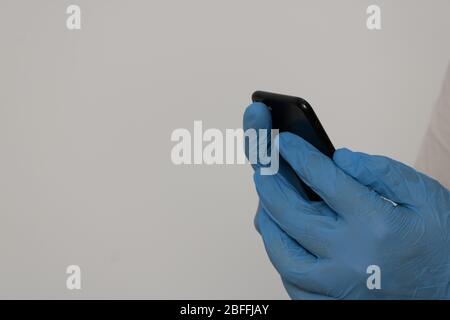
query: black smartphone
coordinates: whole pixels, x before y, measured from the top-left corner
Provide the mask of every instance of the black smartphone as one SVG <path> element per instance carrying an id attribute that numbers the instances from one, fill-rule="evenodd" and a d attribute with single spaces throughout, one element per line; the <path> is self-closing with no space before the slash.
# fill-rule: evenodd
<path id="1" fill-rule="evenodd" d="M 265 104 L 271 112 L 272 120 L 272 128 L 277 129 L 281 132 L 290 132 L 299 136 L 310 143 L 325 155 L 331 158 L 335 151 L 334 147 L 309 103 L 304 99 L 297 97 L 261 91 L 255 91 L 252 96 L 253 102 L 260 102 Z M 289 167 L 288 172 L 282 172 L 283 175 L 288 175 L 288 179 L 310 200 L 317 201 L 323 200 L 317 194 L 295 175 L 294 171 Z M 289 165 L 282 159 L 280 159 L 280 167 Z M 292 181 L 294 175 L 296 181 Z"/>

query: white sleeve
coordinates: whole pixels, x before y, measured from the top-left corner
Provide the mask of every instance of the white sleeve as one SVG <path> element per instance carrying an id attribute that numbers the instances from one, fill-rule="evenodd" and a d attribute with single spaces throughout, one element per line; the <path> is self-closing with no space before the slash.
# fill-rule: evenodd
<path id="1" fill-rule="evenodd" d="M 431 120 L 420 149 L 416 164 L 416 169 L 432 177 L 437 180 L 443 185 L 450 189 L 450 64 L 449 66 L 440 95 L 432 113 Z"/>

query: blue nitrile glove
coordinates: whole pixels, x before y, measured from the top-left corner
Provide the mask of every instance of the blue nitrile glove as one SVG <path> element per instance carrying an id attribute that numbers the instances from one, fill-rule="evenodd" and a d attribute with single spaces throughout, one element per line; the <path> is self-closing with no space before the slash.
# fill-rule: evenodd
<path id="1" fill-rule="evenodd" d="M 256 165 L 254 178 L 260 201 L 255 221 L 271 261 L 280 274 L 286 289 L 292 298 L 309 299 L 345 298 L 350 299 L 450 299 L 450 192 L 436 181 L 401 163 L 385 157 L 357 153 L 344 149 L 337 150 L 332 160 L 325 156 L 304 140 L 292 134 L 282 132 L 279 139 L 279 148 L 281 155 L 291 166 L 302 180 L 323 198 L 324 202 L 311 202 L 302 197 L 283 174 L 262 177 Z M 244 118 L 244 127 L 257 126 L 270 122 L 261 104 L 253 104 L 246 111 Z M 380 289 L 369 289 L 368 280 L 371 275 L 367 273 L 369 265 L 380 267 Z"/>

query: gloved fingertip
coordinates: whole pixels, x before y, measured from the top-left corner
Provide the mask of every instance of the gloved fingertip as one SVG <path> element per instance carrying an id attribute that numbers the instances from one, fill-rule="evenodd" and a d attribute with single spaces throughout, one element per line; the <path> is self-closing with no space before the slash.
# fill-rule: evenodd
<path id="1" fill-rule="evenodd" d="M 348 168 L 350 168 L 358 161 L 359 157 L 358 153 L 352 151 L 346 148 L 341 148 L 337 150 L 336 150 L 333 156 L 333 160 L 337 165 L 343 169 Z"/>
<path id="2" fill-rule="evenodd" d="M 270 185 L 270 181 L 272 180 L 268 180 L 274 177 L 275 176 L 270 175 L 264 175 L 260 173 L 261 168 L 258 167 L 256 171 L 253 176 L 255 186 L 258 193 L 261 192 L 265 192 Z"/>
<path id="3" fill-rule="evenodd" d="M 270 234 L 272 229 L 270 223 L 272 222 L 268 219 L 270 219 L 268 215 L 264 210 L 260 210 L 255 217 L 256 221 L 256 225 L 258 233 L 263 237 L 267 238 Z"/>
<path id="4" fill-rule="evenodd" d="M 261 224 L 265 221 L 263 221 L 265 213 L 264 212 L 261 203 L 258 203 L 258 206 L 256 214 L 254 218 L 254 224 L 255 228 L 260 235 L 261 235 Z"/>
<path id="5" fill-rule="evenodd" d="M 262 187 L 263 185 L 263 181 L 262 181 L 264 176 L 259 173 L 261 172 L 259 172 L 261 168 L 258 167 L 255 172 L 253 176 L 253 180 L 255 185 L 255 188 L 258 194 L 259 194 L 263 191 Z"/>
<path id="6" fill-rule="evenodd" d="M 296 150 L 296 152 L 300 151 L 301 152 L 307 151 L 318 152 L 318 150 L 313 146 L 301 137 L 297 135 L 290 132 L 283 132 L 279 134 L 279 139 L 280 151 L 289 151 L 287 150 L 292 149 Z M 300 148 L 301 150 L 298 149 Z"/>
<path id="7" fill-rule="evenodd" d="M 253 175 L 253 180 L 256 185 L 259 182 L 260 172 L 259 173 L 260 169 L 258 166 L 255 170 L 255 171 Z"/>
<path id="8" fill-rule="evenodd" d="M 254 102 L 247 107 L 244 113 L 243 120 L 243 125 L 244 131 L 251 128 L 256 129 L 270 129 L 271 125 L 271 115 L 269 110 L 266 105 L 260 102 Z"/>
<path id="9" fill-rule="evenodd" d="M 292 140 L 296 138 L 297 136 L 289 132 L 282 132 L 278 135 L 279 139 L 279 144 L 284 147 L 289 145 L 292 141 Z"/>
<path id="10" fill-rule="evenodd" d="M 254 219 L 253 223 L 254 221 L 254 226 L 256 231 L 261 235 L 260 227 L 259 224 L 259 220 L 258 215 L 259 214 L 255 215 Z"/>
<path id="11" fill-rule="evenodd" d="M 302 138 L 292 133 L 288 132 L 283 132 L 279 134 L 279 152 L 284 159 L 291 163 L 292 166 L 295 163 L 299 164 L 305 162 L 304 160 L 308 158 L 311 154 L 320 153 L 320 152 L 305 140 Z"/>
<path id="12" fill-rule="evenodd" d="M 291 147 L 293 139 L 293 134 L 292 134 L 288 132 L 283 132 L 278 134 L 277 145 L 276 147 L 278 151 L 283 157 L 287 157 L 288 153 L 293 151 L 294 148 Z"/>

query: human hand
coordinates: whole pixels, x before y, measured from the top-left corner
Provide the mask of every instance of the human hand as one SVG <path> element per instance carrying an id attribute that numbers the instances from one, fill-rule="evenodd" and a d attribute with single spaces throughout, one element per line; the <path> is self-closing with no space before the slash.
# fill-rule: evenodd
<path id="1" fill-rule="evenodd" d="M 304 198 L 282 173 L 270 176 L 260 175 L 256 165 L 254 178 L 260 201 L 255 223 L 263 239 L 265 247 L 270 259 L 280 275 L 287 291 L 292 298 L 305 299 L 337 298 L 342 299 L 449 299 L 450 267 L 450 192 L 436 181 L 395 160 L 379 156 L 372 156 L 343 149 L 337 150 L 332 160 L 325 156 L 304 140 L 290 133 L 281 133 L 279 139 L 279 152 L 302 180 L 325 200 L 320 202 L 312 202 Z M 249 106 L 244 117 L 244 127 L 267 126 L 270 122 L 267 114 L 260 104 Z M 381 272 L 381 288 L 370 290 L 367 285 L 367 267 L 377 265 Z"/>

